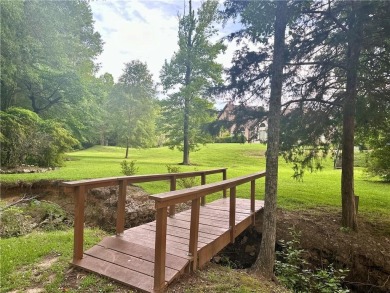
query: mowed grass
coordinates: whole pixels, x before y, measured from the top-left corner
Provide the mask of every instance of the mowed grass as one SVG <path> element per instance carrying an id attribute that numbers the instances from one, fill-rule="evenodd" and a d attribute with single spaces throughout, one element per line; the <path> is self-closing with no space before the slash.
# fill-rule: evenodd
<path id="1" fill-rule="evenodd" d="M 312 208 L 320 206 L 341 207 L 340 185 L 341 169 L 334 170 L 332 159 L 324 161 L 324 170 L 312 173 L 306 172 L 302 181 L 297 181 L 292 178 L 293 171 L 291 165 L 286 163 L 280 157 L 278 202 L 280 207 L 295 210 Z M 57 170 L 45 173 L 1 175 L 1 182 L 14 182 L 20 180 L 31 181 L 47 179 L 72 180 L 122 176 L 120 162 L 124 160 L 125 149 L 118 147 L 108 147 L 96 146 L 89 149 L 68 153 L 65 165 Z M 231 178 L 265 170 L 265 158 L 264 153 L 267 146 L 259 144 L 208 144 L 190 155 L 192 166 L 180 166 L 181 171 L 203 170 L 224 167 L 228 168 L 228 178 Z M 360 196 L 359 211 L 371 217 L 390 219 L 390 185 L 373 178 L 367 178 L 364 174 L 362 168 L 355 168 L 355 193 Z M 182 160 L 182 154 L 178 151 L 162 147 L 147 149 L 130 149 L 129 160 L 135 160 L 139 169 L 138 174 L 146 174 L 167 173 L 166 165 L 178 165 Z M 141 184 L 149 193 L 158 193 L 168 191 L 169 187 L 168 182 L 154 182 Z M 264 198 L 264 179 L 259 179 L 257 183 L 257 198 Z M 249 197 L 249 184 L 238 187 L 238 196 L 243 197 Z M 207 182 L 213 182 L 221 179 L 221 173 L 207 177 Z M 212 195 L 207 200 L 212 200 L 221 195 Z"/>
<path id="2" fill-rule="evenodd" d="M 1 266 L 0 270 L 1 282 L 1 287 L 0 292 L 8 292 L 14 289 L 22 290 L 31 287 L 44 287 L 49 292 L 63 292 L 63 290 L 59 290 L 60 285 L 64 280 L 64 273 L 72 256 L 73 248 L 73 229 L 66 231 L 42 232 L 34 232 L 24 236 L 5 239 L 0 239 L 1 259 Z M 106 233 L 97 229 L 86 229 L 84 235 L 84 243 L 87 248 L 97 243 Z M 53 263 L 49 268 L 44 265 L 45 260 L 53 259 Z"/>

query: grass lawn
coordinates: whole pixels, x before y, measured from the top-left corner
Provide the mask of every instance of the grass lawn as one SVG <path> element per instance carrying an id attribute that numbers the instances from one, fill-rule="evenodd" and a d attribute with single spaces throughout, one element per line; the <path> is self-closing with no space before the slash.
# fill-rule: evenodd
<path id="1" fill-rule="evenodd" d="M 279 175 L 279 186 L 278 201 L 280 207 L 294 210 L 310 208 L 320 206 L 341 207 L 340 182 L 341 170 L 335 170 L 331 159 L 324 162 L 325 166 L 324 170 L 313 173 L 306 172 L 302 181 L 298 182 L 291 177 L 293 171 L 290 165 L 280 158 Z M 57 170 L 45 173 L 1 175 L 1 182 L 14 182 L 20 180 L 31 181 L 45 179 L 75 180 L 87 178 L 98 178 L 116 176 L 122 176 L 120 164 L 123 160 L 125 152 L 124 148 L 95 146 L 90 149 L 68 153 L 65 165 Z M 228 178 L 249 174 L 261 170 L 265 170 L 265 145 L 257 144 L 208 144 L 198 151 L 191 154 L 192 166 L 180 166 L 182 171 L 188 171 L 210 169 L 224 167 L 228 167 Z M 362 168 L 355 168 L 355 193 L 360 196 L 359 211 L 369 217 L 390 219 L 390 185 L 375 179 L 365 177 Z M 180 152 L 163 147 L 148 149 L 130 149 L 130 160 L 136 160 L 136 165 L 139 169 L 138 174 L 144 174 L 167 173 L 166 165 L 176 165 L 181 162 L 182 156 Z M 166 181 L 141 184 L 149 193 L 157 193 L 166 191 L 170 188 Z M 264 179 L 259 179 L 257 185 L 257 198 L 264 198 Z M 238 195 L 242 197 L 249 197 L 249 185 L 238 187 Z M 206 177 L 208 182 L 216 181 L 221 179 L 221 174 Z M 212 200 L 219 195 L 214 195 L 207 200 Z"/>
<path id="2" fill-rule="evenodd" d="M 63 281 L 64 271 L 68 266 L 68 263 L 72 256 L 73 248 L 73 229 L 65 231 L 45 232 L 34 232 L 21 237 L 14 237 L 0 240 L 1 258 L 1 267 L 0 271 L 1 281 L 1 287 L 0 292 L 8 292 L 16 288 L 43 287 L 49 292 L 63 292 L 57 289 Z M 89 247 L 97 243 L 106 233 L 100 230 L 96 230 L 86 229 L 84 234 L 85 236 L 85 247 Z M 45 264 L 45 260 L 53 260 L 53 265 L 50 265 L 50 270 Z"/>

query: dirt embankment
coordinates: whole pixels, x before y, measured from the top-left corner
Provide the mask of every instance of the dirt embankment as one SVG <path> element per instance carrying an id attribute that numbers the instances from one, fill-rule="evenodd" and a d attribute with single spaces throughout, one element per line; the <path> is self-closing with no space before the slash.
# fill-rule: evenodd
<path id="1" fill-rule="evenodd" d="M 353 232 L 340 228 L 341 218 L 340 212 L 336 210 L 322 209 L 318 208 L 310 211 L 293 212 L 282 210 L 278 210 L 277 241 L 284 240 L 288 242 L 292 237 L 290 233 L 291 229 L 300 233 L 300 247 L 305 251 L 303 257 L 315 268 L 324 268 L 331 264 L 337 269 L 348 269 L 348 274 L 345 280 L 345 284 L 353 292 L 390 293 L 390 235 L 383 232 L 387 230 L 378 223 L 374 226 L 363 217 L 359 217 L 359 232 Z M 225 248 L 213 261 L 239 268 L 248 268 L 255 262 L 259 249 L 261 238 L 261 221 L 256 221 L 256 227 L 247 230 L 236 239 L 236 243 Z M 277 245 L 277 249 L 281 249 L 281 246 Z"/>
<path id="2" fill-rule="evenodd" d="M 279 223 L 277 231 L 278 239 L 288 239 L 288 228 L 292 227 L 298 231 L 301 231 L 301 247 L 307 251 L 306 257 L 310 263 L 317 265 L 319 267 L 333 263 L 337 265 L 348 269 L 349 273 L 345 281 L 349 288 L 356 292 L 364 292 L 379 293 L 390 292 L 390 235 L 382 231 L 388 230 L 380 222 L 374 225 L 361 216 L 358 217 L 359 227 L 358 232 L 353 232 L 340 228 L 341 218 L 341 213 L 335 210 L 331 211 L 327 209 L 317 209 L 298 213 L 283 211 L 279 211 L 278 216 Z"/>

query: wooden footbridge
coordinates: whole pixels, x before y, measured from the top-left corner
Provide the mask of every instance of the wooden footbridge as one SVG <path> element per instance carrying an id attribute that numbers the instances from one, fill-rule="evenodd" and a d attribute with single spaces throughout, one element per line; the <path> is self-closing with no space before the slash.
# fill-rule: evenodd
<path id="1" fill-rule="evenodd" d="M 265 172 L 261 172 L 227 180 L 225 168 L 205 171 L 118 177 L 67 182 L 61 183 L 66 192 L 73 192 L 75 201 L 74 246 L 74 251 L 72 264 L 83 269 L 108 277 L 143 292 L 163 292 L 168 285 L 181 275 L 201 267 L 228 244 L 234 242 L 235 238 L 248 227 L 254 223 L 256 212 L 263 208 L 263 201 L 255 200 L 255 180 L 265 176 Z M 104 238 L 100 243 L 85 251 L 83 247 L 84 212 L 86 201 L 86 193 L 89 188 L 119 185 L 116 228 L 116 236 Z M 156 215 L 156 221 L 125 230 L 125 215 L 126 189 L 128 184 L 155 181 L 170 180 L 170 192 L 148 196 L 155 201 Z M 202 185 L 186 189 L 176 190 L 176 179 L 200 176 Z M 250 183 L 250 199 L 236 198 L 236 186 L 246 183 Z M 214 183 L 206 184 L 206 175 L 222 173 L 224 180 Z M 222 191 L 223 197 L 206 205 L 205 197 L 210 194 Z M 191 209 L 179 213 L 175 213 L 175 205 L 191 201 Z M 225 195 L 229 189 L 229 198 Z"/>

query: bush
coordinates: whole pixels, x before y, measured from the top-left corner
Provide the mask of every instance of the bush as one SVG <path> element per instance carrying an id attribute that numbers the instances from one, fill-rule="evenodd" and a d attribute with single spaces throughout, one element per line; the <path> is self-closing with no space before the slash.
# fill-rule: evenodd
<path id="1" fill-rule="evenodd" d="M 238 135 L 223 137 L 218 137 L 215 139 L 215 143 L 240 143 L 244 144 L 246 141 L 245 136 L 242 134 Z"/>
<path id="2" fill-rule="evenodd" d="M 0 111 L 0 122 L 1 162 L 1 166 L 8 167 L 15 167 L 23 164 L 40 166 L 45 167 L 62 165 L 63 160 L 63 154 L 74 146 L 79 142 L 65 129 L 57 122 L 50 120 L 43 120 L 35 113 L 26 109 L 12 107 L 5 111 Z"/>
<path id="3" fill-rule="evenodd" d="M 183 189 L 188 188 L 190 188 L 194 186 L 199 185 L 198 181 L 196 177 L 190 177 L 186 178 L 181 178 L 177 180 L 177 183 L 179 187 Z M 181 171 L 180 167 L 176 166 L 168 165 L 166 165 L 169 174 L 170 173 L 180 173 Z"/>
<path id="4" fill-rule="evenodd" d="M 383 146 L 385 147 L 375 149 L 370 152 L 368 156 L 367 168 L 366 171 L 370 174 L 374 176 L 378 176 L 382 178 L 382 180 L 387 181 L 385 182 L 390 182 L 390 145 Z"/>
<path id="5" fill-rule="evenodd" d="M 27 234 L 31 232 L 34 226 L 31 220 L 32 219 L 30 215 L 25 214 L 21 208 L 13 206 L 5 210 L 0 212 L 1 219 L 0 228 L 0 236 L 3 238 L 15 237 Z"/>
<path id="6" fill-rule="evenodd" d="M 345 293 L 350 291 L 342 287 L 342 282 L 346 276 L 347 270 L 335 270 L 332 264 L 325 268 L 312 270 L 306 261 L 302 256 L 303 250 L 298 249 L 300 243 L 298 239 L 301 234 L 291 229 L 290 234 L 293 240 L 285 242 L 281 241 L 283 249 L 281 252 L 277 252 L 278 259 L 275 264 L 276 275 L 282 284 L 295 292 L 328 293 Z"/>
<path id="7" fill-rule="evenodd" d="M 64 210 L 58 205 L 52 202 L 35 200 L 29 200 L 28 203 L 22 203 L 17 206 L 13 206 L 6 208 L 0 212 L 1 219 L 0 228 L 0 237 L 5 238 L 21 236 L 29 233 L 36 229 L 47 231 L 51 231 L 68 229 L 72 224 Z"/>
<path id="8" fill-rule="evenodd" d="M 129 162 L 125 160 L 124 160 L 119 164 L 121 165 L 122 173 L 127 176 L 135 175 L 138 172 L 139 168 L 135 166 L 136 162 L 136 160 L 133 160 Z"/>

